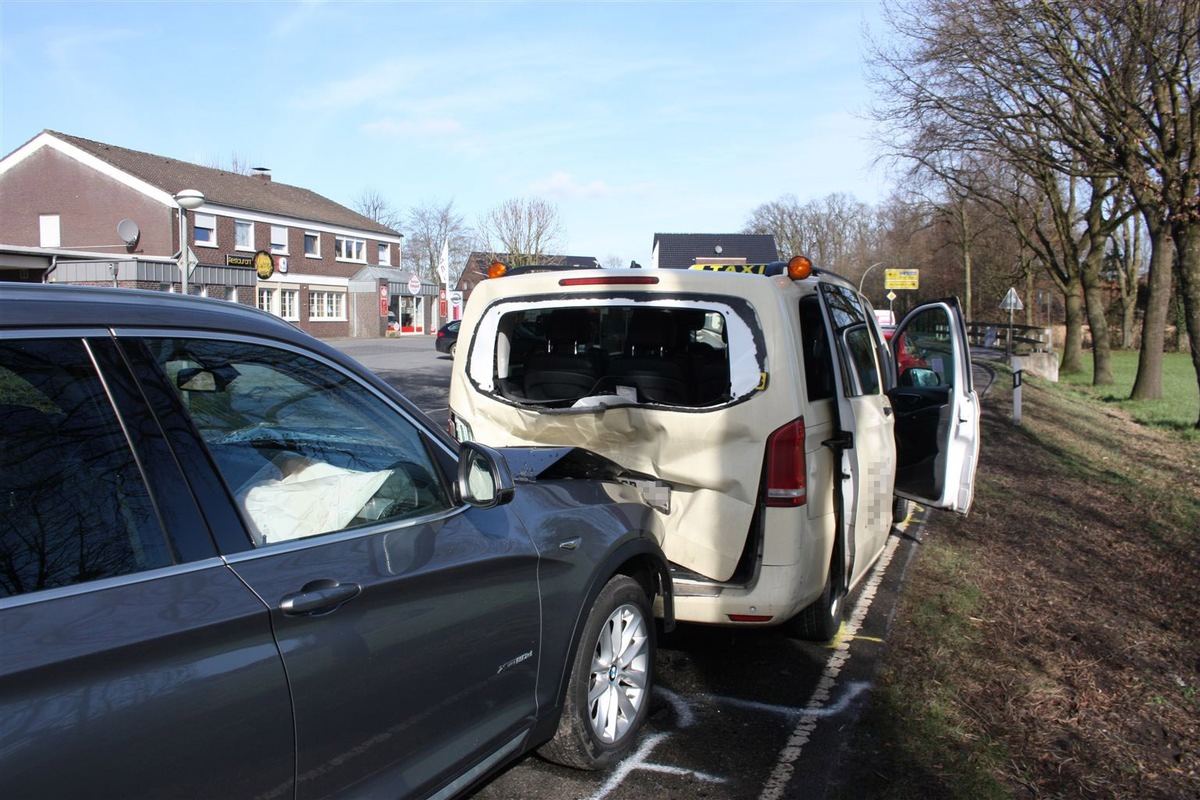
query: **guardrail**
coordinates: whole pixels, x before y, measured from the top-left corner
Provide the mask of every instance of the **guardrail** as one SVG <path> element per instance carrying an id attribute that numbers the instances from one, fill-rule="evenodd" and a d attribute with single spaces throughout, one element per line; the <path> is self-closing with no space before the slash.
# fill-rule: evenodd
<path id="1" fill-rule="evenodd" d="M 1050 328 L 1016 324 L 1010 325 L 1004 322 L 969 322 L 966 327 L 970 345 L 1000 349 L 1016 354 L 1053 351 L 1053 345 Z"/>

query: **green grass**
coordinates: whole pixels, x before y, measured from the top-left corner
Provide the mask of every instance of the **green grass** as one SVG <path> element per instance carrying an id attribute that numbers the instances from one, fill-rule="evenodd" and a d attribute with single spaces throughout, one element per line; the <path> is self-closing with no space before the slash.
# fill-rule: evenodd
<path id="1" fill-rule="evenodd" d="M 1200 438 L 1192 428 L 1200 405 L 1194 371 L 1187 355 L 1169 354 L 1164 362 L 1164 399 L 1150 404 L 1126 400 L 1136 372 L 1137 354 L 1119 353 L 1114 364 L 1117 386 L 1091 388 L 1088 375 L 1054 383 L 1030 378 L 1027 385 L 1024 426 L 1011 426 L 1010 373 L 1000 364 L 992 395 L 984 400 L 984 448 L 971 518 L 943 516 L 926 539 L 906 581 L 871 700 L 831 800 L 999 800 L 1080 796 L 1062 769 L 1097 786 L 1117 782 L 1127 790 L 1141 769 L 1112 762 L 1111 768 L 1072 764 L 1066 753 L 1044 746 L 1057 724 L 1068 730 L 1070 722 L 1058 700 L 1075 697 L 1090 684 L 1060 670 L 1063 663 L 1043 655 L 1058 652 L 1056 641 L 1086 641 L 1096 617 L 1127 620 L 1135 630 L 1150 630 L 1150 617 L 1131 619 L 1113 598 L 1122 594 L 1091 591 L 1092 572 L 1081 575 L 1064 568 L 1076 562 L 1054 553 L 1064 539 L 1109 555 L 1105 534 L 1089 533 L 1094 512 L 1071 501 L 1089 488 L 1116 501 L 1120 509 L 1142 509 L 1145 519 L 1095 507 L 1094 517 L 1113 532 L 1110 571 L 1096 570 L 1108 586 L 1121 586 L 1122 570 L 1144 562 L 1128 555 L 1160 552 L 1165 560 L 1191 557 L 1200 539 L 1200 507 L 1194 492 L 1180 491 L 1180 480 L 1190 481 L 1195 468 L 1180 468 L 1178 454 Z M 1151 719 L 1195 715 L 1198 691 L 1195 685 L 1170 682 L 1148 665 L 1145 672 L 1107 673 L 1134 676 L 1136 686 L 1154 686 L 1143 695 Z M 1178 659 L 1163 643 L 1176 634 L 1165 634 L 1151 647 L 1186 675 L 1190 630 L 1184 624 Z M 1132 437 L 1113 404 L 1129 410 L 1139 423 L 1162 431 L 1143 440 Z M 1004 580 L 1022 572 L 1055 577 L 1055 588 L 1040 593 L 1036 586 Z M 1175 455 L 1164 458 L 1154 443 L 1166 440 Z M 1155 755 L 1162 745 L 1151 743 L 1142 754 Z M 1012 592 L 1014 585 L 1029 589 L 1023 599 Z M 1025 491 L 1033 491 L 1031 503 L 1020 499 Z M 1194 607 L 1191 593 L 1180 603 Z M 1008 570 L 1012 552 L 1021 555 Z"/>
<path id="2" fill-rule="evenodd" d="M 1129 411 L 1138 422 L 1148 426 L 1178 431 L 1190 440 L 1200 441 L 1200 432 L 1194 427 L 1200 412 L 1200 391 L 1195 370 L 1188 355 L 1181 353 L 1165 353 L 1162 379 L 1163 387 L 1163 399 L 1146 401 L 1131 401 L 1129 395 L 1136 377 L 1139 353 L 1132 351 L 1113 351 L 1113 385 L 1096 387 L 1091 385 L 1093 362 L 1091 353 L 1084 354 L 1084 372 L 1060 375 L 1060 383 L 1096 399 L 1119 406 Z"/>
<path id="3" fill-rule="evenodd" d="M 874 694 L 869 741 L 860 736 L 858 747 L 872 752 L 865 758 L 870 767 L 831 791 L 830 800 L 908 800 L 917 796 L 931 800 L 1009 800 L 1011 793 L 995 775 L 1010 759 L 1005 747 L 987 735 L 960 700 L 957 686 L 963 676 L 987 672 L 988 666 L 979 662 L 980 631 L 973 621 L 981 611 L 985 599 L 972 580 L 973 556 L 965 551 L 937 547 L 921 554 L 927 565 L 905 588 L 907 624 L 925 633 L 917 647 L 921 660 L 920 678 L 914 681 L 904 665 L 897 668 L 885 662 Z"/>

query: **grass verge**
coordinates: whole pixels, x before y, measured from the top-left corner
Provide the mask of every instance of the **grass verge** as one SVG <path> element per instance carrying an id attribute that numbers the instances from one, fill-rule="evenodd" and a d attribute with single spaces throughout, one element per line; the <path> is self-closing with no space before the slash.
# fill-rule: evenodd
<path id="1" fill-rule="evenodd" d="M 1200 442 L 1200 432 L 1194 428 L 1200 409 L 1200 393 L 1195 370 L 1188 355 L 1183 353 L 1164 353 L 1163 376 L 1163 399 L 1150 401 L 1130 401 L 1129 396 L 1136 377 L 1139 353 L 1131 351 L 1114 351 L 1112 355 L 1114 384 L 1098 387 L 1091 385 L 1093 358 L 1090 352 L 1084 356 L 1084 372 L 1061 376 L 1062 384 L 1088 397 L 1123 408 L 1139 423 L 1181 432 L 1187 440 Z"/>
<path id="2" fill-rule="evenodd" d="M 1025 379 L 1022 427 L 1011 425 L 1011 383 L 1001 374 L 984 404 L 983 443 L 974 508 L 968 518 L 934 514 L 903 592 L 872 697 L 843 760 L 832 798 L 1194 798 L 1200 785 L 1200 557 L 1200 448 L 1185 429 L 1139 425 L 1122 404 L 1078 388 Z"/>

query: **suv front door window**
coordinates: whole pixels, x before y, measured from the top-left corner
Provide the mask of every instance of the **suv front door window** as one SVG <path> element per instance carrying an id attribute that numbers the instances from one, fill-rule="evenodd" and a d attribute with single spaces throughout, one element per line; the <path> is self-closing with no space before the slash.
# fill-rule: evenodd
<path id="1" fill-rule="evenodd" d="M 163 339 L 149 343 L 183 401 L 242 512 L 256 546 L 400 519 L 442 513 L 451 507 L 447 491 L 417 428 L 397 415 L 381 412 L 380 401 L 352 379 L 301 354 L 236 342 L 195 339 Z"/>

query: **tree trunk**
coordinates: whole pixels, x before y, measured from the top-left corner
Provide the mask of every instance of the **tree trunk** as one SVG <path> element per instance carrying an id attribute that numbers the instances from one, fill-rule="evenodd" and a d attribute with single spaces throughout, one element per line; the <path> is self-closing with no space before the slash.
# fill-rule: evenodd
<path id="1" fill-rule="evenodd" d="M 961 229 L 962 233 L 961 247 L 964 270 L 964 280 L 965 286 L 964 305 L 967 321 L 973 321 L 972 278 L 972 257 L 968 215 L 965 202 L 960 201 L 959 208 Z"/>
<path id="2" fill-rule="evenodd" d="M 1146 311 L 1143 321 L 1142 339 L 1137 372 L 1130 399 L 1137 400 L 1160 399 L 1162 395 L 1162 371 L 1166 324 L 1172 284 L 1172 269 L 1174 246 L 1168 227 L 1151 213 L 1145 214 L 1150 236 L 1151 249 L 1148 280 L 1148 295 Z"/>
<path id="3" fill-rule="evenodd" d="M 1031 327 L 1036 325 L 1037 297 L 1035 276 L 1031 261 L 1025 254 L 1025 248 L 1022 247 L 1020 256 L 1022 272 L 1025 278 L 1025 324 Z"/>
<path id="4" fill-rule="evenodd" d="M 1179 279 L 1191 359 L 1200 386 L 1200 222 L 1179 222 L 1174 227 L 1174 239 L 1179 260 L 1178 265 Z M 1194 427 L 1200 430 L 1200 410 Z"/>
<path id="5" fill-rule="evenodd" d="M 1113 381 L 1111 346 L 1108 324 L 1103 301 L 1103 293 L 1098 276 L 1090 266 L 1085 268 L 1082 276 L 1083 284 L 1084 305 L 1092 337 L 1093 367 L 1093 386 L 1111 385 Z"/>
<path id="6" fill-rule="evenodd" d="M 1062 360 L 1060 366 L 1060 373 L 1079 373 L 1083 371 L 1082 352 L 1082 333 L 1083 305 L 1082 288 L 1078 281 L 1074 281 L 1064 288 L 1065 322 L 1065 337 Z"/>

